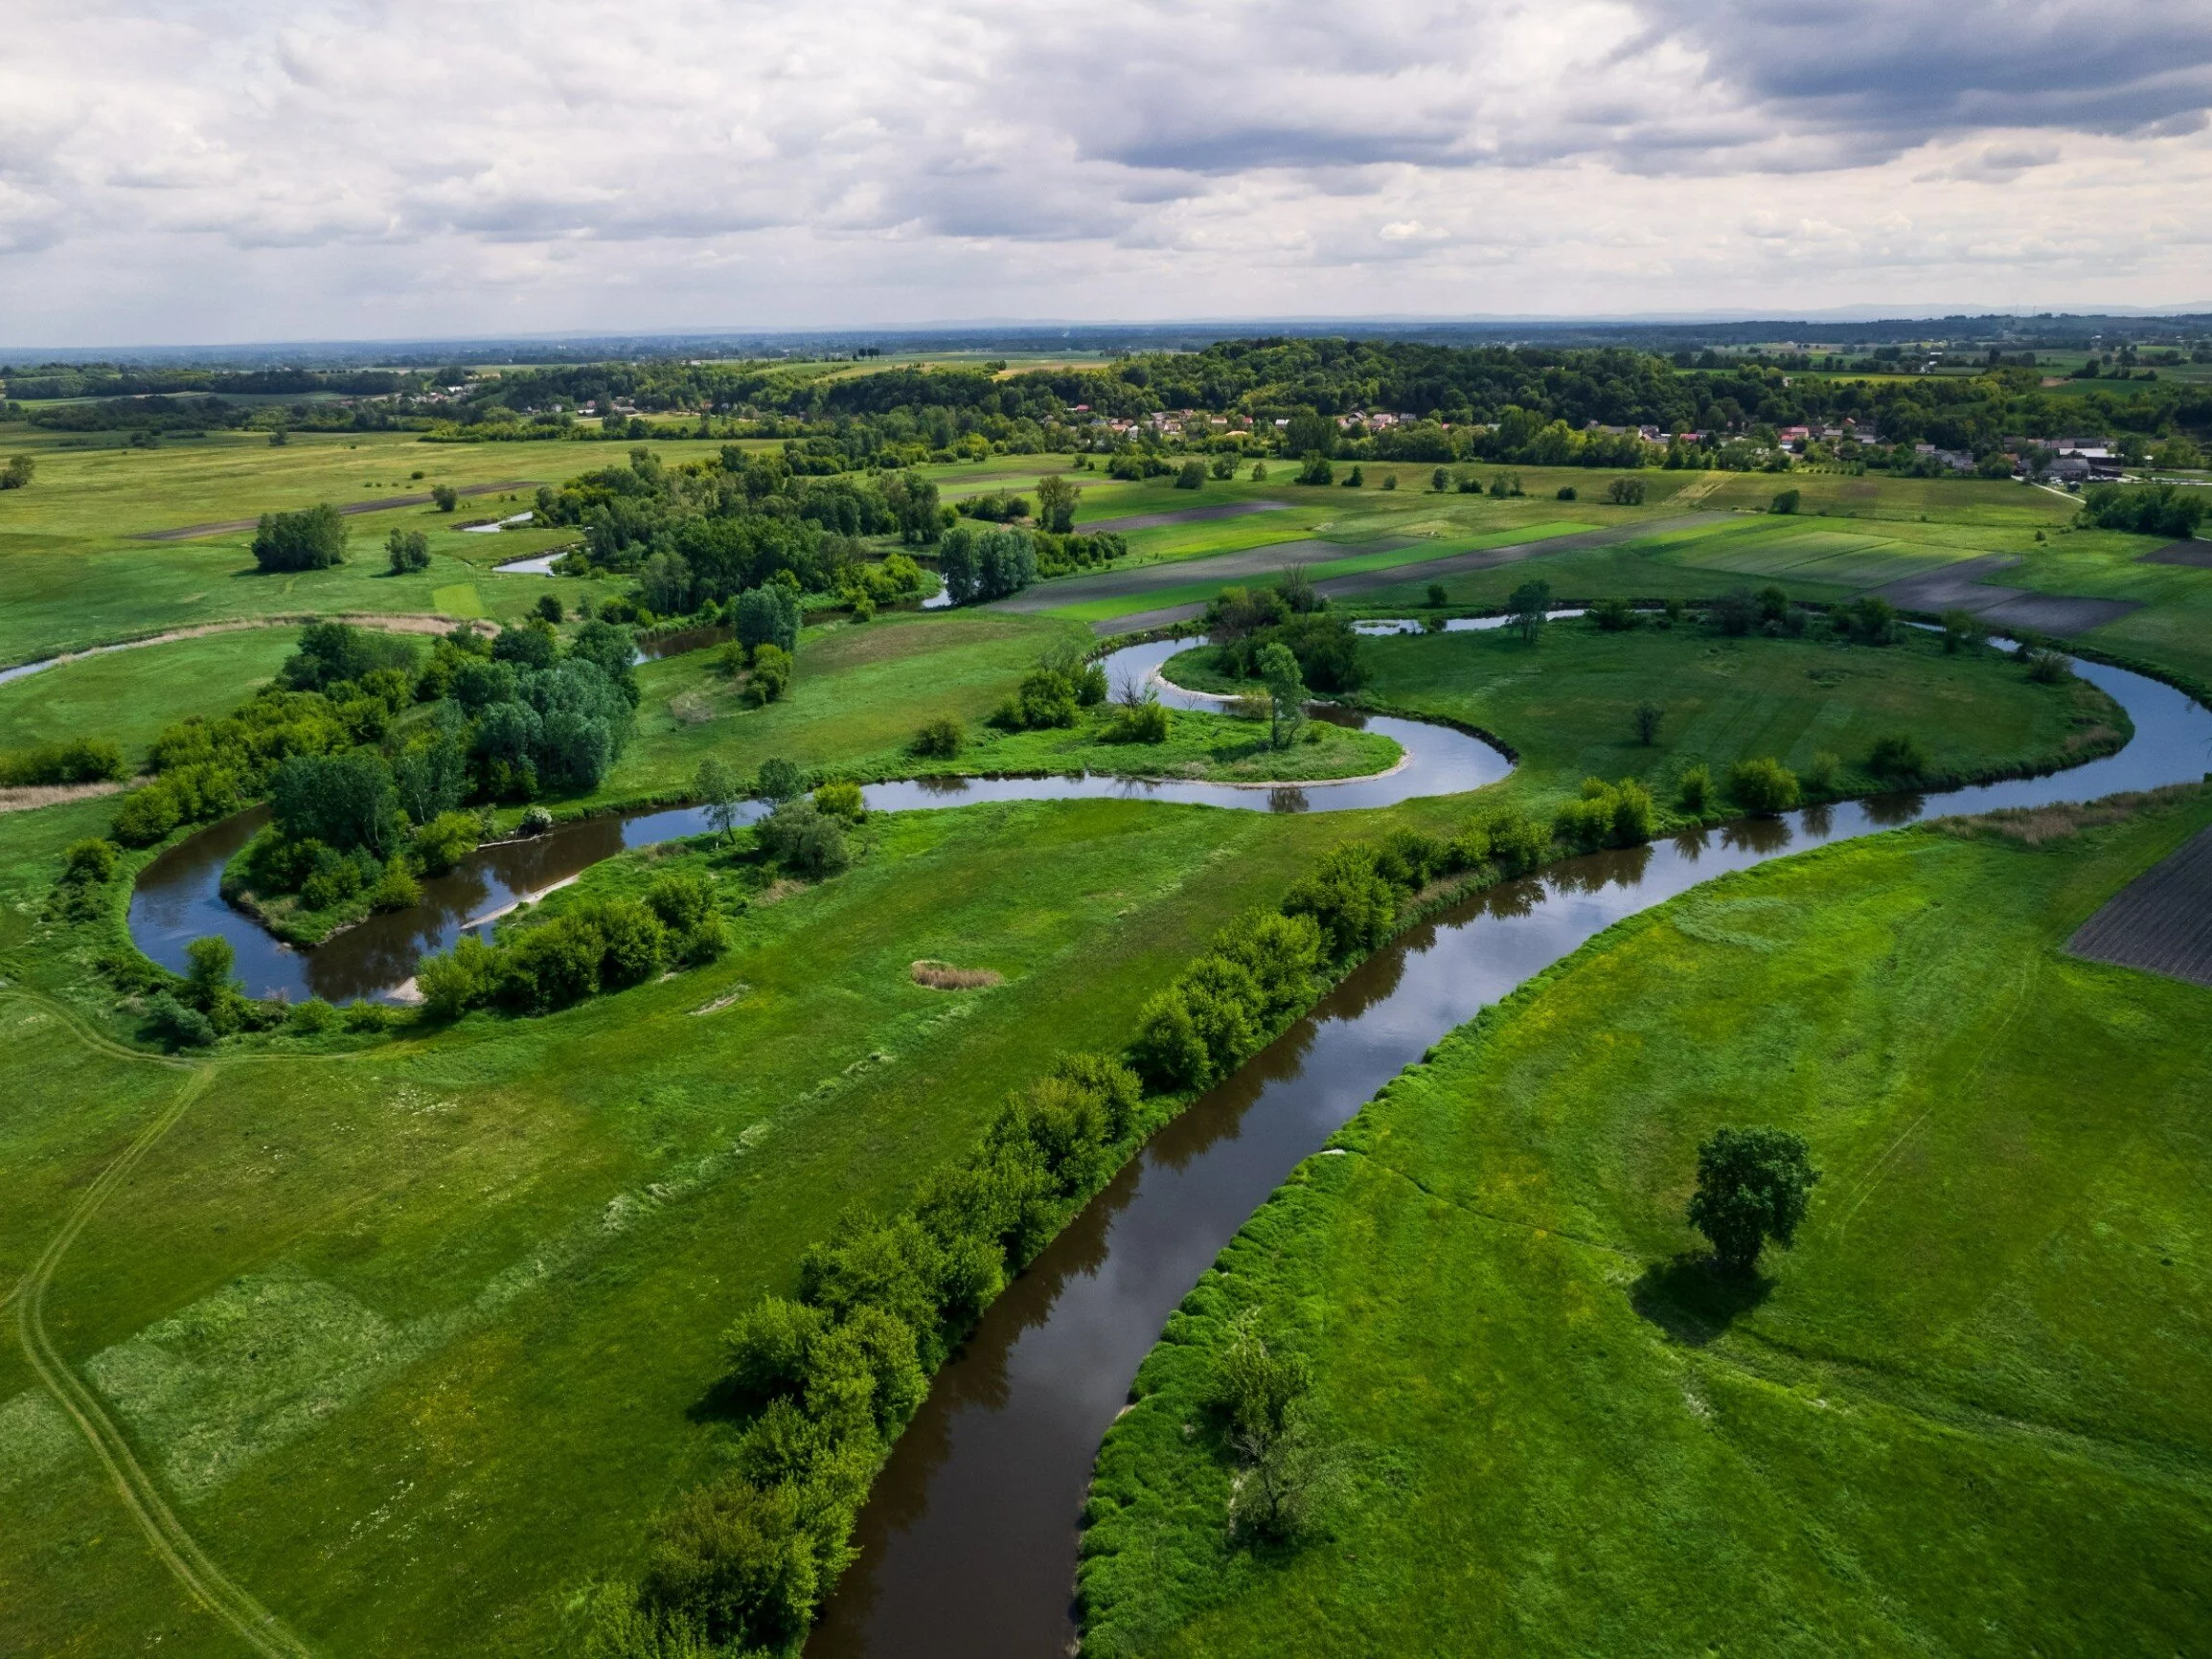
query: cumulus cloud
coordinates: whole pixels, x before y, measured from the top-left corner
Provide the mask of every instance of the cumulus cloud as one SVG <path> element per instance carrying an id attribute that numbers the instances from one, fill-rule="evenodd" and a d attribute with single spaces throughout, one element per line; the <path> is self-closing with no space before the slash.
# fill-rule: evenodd
<path id="1" fill-rule="evenodd" d="M 16 0 L 0 78 L 0 268 L 17 338 L 185 337 L 239 327 L 309 332 L 887 321 L 967 315 L 1703 308 L 1767 302 L 1766 273 L 1821 286 L 1804 305 L 1873 298 L 1893 273 L 1978 275 L 2007 261 L 2021 284 L 2181 282 L 2154 299 L 2195 299 L 2181 232 L 2158 233 L 2143 204 L 2205 178 L 2212 87 L 2212 14 L 2133 0 L 1871 0 L 1826 10 L 1724 0 L 1420 0 L 1357 17 L 1304 0 L 1078 7 L 1060 0 L 826 0 L 804 9 L 759 0 L 678 0 L 634 9 L 590 0 Z M 2109 261 L 2092 268 L 2072 251 L 2079 233 L 2104 233 Z M 1904 199 L 1921 229 L 1882 227 Z"/>

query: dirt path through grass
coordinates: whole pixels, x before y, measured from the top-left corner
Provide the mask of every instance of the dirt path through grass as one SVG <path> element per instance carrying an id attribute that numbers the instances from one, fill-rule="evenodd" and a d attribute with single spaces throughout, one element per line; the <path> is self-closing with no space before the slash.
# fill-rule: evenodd
<path id="1" fill-rule="evenodd" d="M 123 1502 L 159 1558 L 191 1594 L 260 1653 L 278 1659 L 308 1659 L 313 1650 L 224 1572 L 175 1515 L 100 1399 L 55 1347 L 43 1324 L 44 1299 L 56 1271 L 74 1241 L 112 1193 L 206 1090 L 217 1072 L 216 1065 L 191 1065 L 125 1049 L 84 1031 L 65 1011 L 42 998 L 16 994 L 63 1019 L 76 1036 L 104 1053 L 185 1071 L 185 1081 L 166 1107 L 91 1184 L 29 1271 L 11 1291 L 18 1341 L 32 1372 L 84 1436 Z"/>
<path id="2" fill-rule="evenodd" d="M 171 542 L 222 534 L 233 534 L 257 529 L 258 519 L 248 517 L 136 534 L 130 539 L 153 542 Z M 336 510 L 340 514 L 353 515 L 426 504 L 434 499 L 430 492 L 420 492 L 338 505 Z M 463 497 L 477 496 L 499 491 L 536 488 L 537 480 L 511 480 L 457 487 L 454 494 Z"/>

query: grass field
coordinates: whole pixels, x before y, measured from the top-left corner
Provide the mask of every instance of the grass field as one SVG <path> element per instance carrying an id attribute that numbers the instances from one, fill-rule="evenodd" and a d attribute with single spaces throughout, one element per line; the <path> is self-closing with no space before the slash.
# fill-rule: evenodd
<path id="1" fill-rule="evenodd" d="M 1545 804 L 1575 791 L 1585 776 L 1645 780 L 1663 808 L 1673 806 L 1681 773 L 1704 764 L 1717 782 L 1737 760 L 1770 756 L 1803 774 L 1822 750 L 1839 757 L 1838 792 L 1859 795 L 1890 786 L 1863 766 L 1876 739 L 1901 732 L 1917 738 L 1928 757 L 1930 778 L 1982 778 L 2038 757 L 2055 764 L 2127 733 L 2126 717 L 2105 694 L 2081 680 L 2056 687 L 2032 684 L 2010 660 L 1992 650 L 1947 656 L 1936 640 L 1913 635 L 1883 648 L 1760 637 L 1727 639 L 1695 627 L 1606 633 L 1585 619 L 1554 622 L 1533 648 L 1506 630 L 1372 638 L 1361 648 L 1374 676 L 1361 695 L 1376 707 L 1446 718 L 1495 734 L 1519 752 L 1511 792 Z M 1230 690 L 1237 684 L 1211 671 L 1212 647 L 1197 647 L 1166 664 L 1166 677 L 1196 690 Z M 1634 735 L 1631 711 L 1648 699 L 1665 711 L 1657 741 L 1646 746 Z"/>
<path id="2" fill-rule="evenodd" d="M 297 629 L 275 627 L 230 631 L 70 662 L 0 685 L 0 750 L 86 736 L 100 736 L 118 741 L 132 763 L 142 762 L 154 737 L 170 722 L 194 716 L 217 716 L 236 707 L 252 690 L 270 679 L 297 644 Z"/>
<path id="3" fill-rule="evenodd" d="M 1517 1653 L 2186 1652 L 2202 1634 L 2212 1526 L 2212 1338 L 2194 1314 L 2212 1266 L 2199 1200 L 2212 1157 L 2201 1102 L 2212 1096 L 2212 991 L 2065 958 L 2061 943 L 2105 898 L 2212 817 L 2204 794 L 2034 849 L 2000 836 L 1915 830 L 1759 868 L 1623 923 L 1457 1034 L 1370 1106 L 1256 1216 L 1173 1323 L 1103 1451 L 1086 1543 L 1087 1654 Z M 1323 1537 L 1288 1553 L 1230 1551 L 1220 1522 L 1228 1485 L 1201 1398 L 1229 1315 L 1250 1306 L 1314 1366 L 1317 1419 L 1345 1473 Z M 1722 1294 L 1680 1217 L 1700 1136 L 1746 1121 L 1801 1131 L 1824 1174 L 1795 1251 L 1769 1259 L 1754 1291 Z"/>

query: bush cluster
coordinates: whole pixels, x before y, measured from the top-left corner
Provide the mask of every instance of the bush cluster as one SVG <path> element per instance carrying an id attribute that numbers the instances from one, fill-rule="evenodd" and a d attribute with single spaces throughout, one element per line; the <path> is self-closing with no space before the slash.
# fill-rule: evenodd
<path id="1" fill-rule="evenodd" d="M 1592 776 L 1584 781 L 1580 797 L 1562 806 L 1554 816 L 1554 836 L 1562 843 L 1584 850 L 1639 845 L 1651 841 L 1656 822 L 1653 797 L 1643 784 L 1631 779 L 1612 784 Z"/>
<path id="2" fill-rule="evenodd" d="M 1010 731 L 1072 727 L 1076 723 L 1080 710 L 1103 703 L 1108 693 L 1105 670 L 1099 664 L 1049 659 L 1028 673 L 992 716 L 992 723 Z"/>
<path id="3" fill-rule="evenodd" d="M 0 786 L 53 785 L 120 780 L 125 776 L 125 764 L 119 746 L 107 739 L 79 738 L 57 741 L 0 755 Z"/>
<path id="4" fill-rule="evenodd" d="M 727 936 L 706 879 L 696 875 L 670 875 L 655 882 L 643 901 L 617 898 L 579 902 L 544 922 L 517 929 L 506 942 L 491 944 L 473 935 L 464 937 L 451 954 L 422 960 L 416 980 L 431 1016 L 449 1020 L 475 1007 L 497 1005 L 517 1012 L 537 1013 L 563 1007 L 601 991 L 641 983 L 672 963 L 688 966 L 716 959 L 727 949 Z"/>

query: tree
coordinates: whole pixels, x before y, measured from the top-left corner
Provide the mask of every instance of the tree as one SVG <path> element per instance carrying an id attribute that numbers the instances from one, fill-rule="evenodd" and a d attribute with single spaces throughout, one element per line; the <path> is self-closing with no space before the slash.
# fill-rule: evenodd
<path id="1" fill-rule="evenodd" d="M 1801 490 L 1793 488 L 1778 492 L 1771 500 L 1769 511 L 1775 514 L 1796 514 L 1801 503 Z"/>
<path id="2" fill-rule="evenodd" d="M 1811 1190 L 1821 1176 L 1811 1165 L 1806 1142 L 1795 1133 L 1771 1127 L 1731 1128 L 1719 1127 L 1699 1148 L 1697 1187 L 1686 1207 L 1686 1219 L 1711 1242 L 1717 1263 L 1728 1273 L 1749 1274 L 1767 1241 L 1788 1249 L 1807 1211 Z"/>
<path id="3" fill-rule="evenodd" d="M 1037 489 L 1036 516 L 1039 528 L 1048 533 L 1062 534 L 1072 533 L 1074 517 L 1082 490 L 1057 472 L 1038 479 Z"/>
<path id="4" fill-rule="evenodd" d="M 770 757 L 762 761 L 756 780 L 756 792 L 762 797 L 774 802 L 788 801 L 804 793 L 807 786 L 805 773 L 796 763 L 784 757 Z"/>
<path id="5" fill-rule="evenodd" d="M 695 774 L 693 791 L 703 806 L 708 825 L 727 841 L 741 816 L 742 785 L 735 771 L 718 758 L 711 756 L 701 761 Z"/>
<path id="6" fill-rule="evenodd" d="M 1431 608 L 1443 607 L 1448 603 L 1448 595 L 1443 583 L 1431 582 L 1426 586 L 1425 602 Z"/>
<path id="7" fill-rule="evenodd" d="M 391 574 L 398 575 L 416 573 L 427 568 L 430 557 L 427 534 L 419 531 L 407 532 L 395 529 L 387 536 L 386 547 Z"/>
<path id="8" fill-rule="evenodd" d="M 17 454 L 9 458 L 4 466 L 0 466 L 0 489 L 12 489 L 26 488 L 34 479 L 35 472 L 35 460 L 28 454 Z"/>
<path id="9" fill-rule="evenodd" d="M 1545 623 L 1552 597 L 1549 581 L 1539 579 L 1519 584 L 1508 599 L 1508 611 L 1515 628 L 1526 642 L 1534 644 Z"/>
<path id="10" fill-rule="evenodd" d="M 264 513 L 260 519 L 252 549 L 259 569 L 268 573 L 326 569 L 344 562 L 347 534 L 345 523 L 335 508 L 326 503 L 300 511 Z"/>
<path id="11" fill-rule="evenodd" d="M 1649 699 L 1636 703 L 1631 715 L 1632 725 L 1639 742 L 1646 747 L 1654 743 L 1663 719 L 1664 709 Z"/>
<path id="12" fill-rule="evenodd" d="M 1177 473 L 1174 488 L 1196 490 L 1201 488 L 1206 480 L 1206 467 L 1203 462 L 1194 457 L 1183 464 Z"/>
<path id="13" fill-rule="evenodd" d="M 1431 474 L 1431 489 L 1439 493 L 1447 492 L 1450 484 L 1450 476 L 1446 467 L 1437 466 Z"/>
<path id="14" fill-rule="evenodd" d="M 458 501 L 458 492 L 453 487 L 444 484 L 432 486 L 431 494 L 434 505 L 440 512 L 451 513 L 456 510 Z"/>
<path id="15" fill-rule="evenodd" d="M 1300 1355 L 1273 1352 L 1258 1331 L 1257 1309 L 1247 1309 L 1235 1323 L 1229 1344 L 1216 1362 L 1208 1402 L 1222 1420 L 1229 1445 L 1242 1467 L 1232 1489 L 1228 1513 L 1232 1532 L 1284 1539 L 1297 1533 L 1308 1516 L 1324 1466 L 1312 1443 L 1306 1408 L 1311 1386 L 1311 1370 Z"/>
<path id="16" fill-rule="evenodd" d="M 344 852 L 359 846 L 381 858 L 397 835 L 399 807 L 393 777 L 382 757 L 373 750 L 361 749 L 334 756 L 292 756 L 277 768 L 271 786 L 271 813 L 278 830 L 290 841 L 315 840 Z"/>
<path id="17" fill-rule="evenodd" d="M 1303 460 L 1297 481 L 1300 485 L 1316 486 L 1326 486 L 1332 484 L 1334 477 L 1334 469 L 1330 459 L 1317 449 L 1308 453 Z"/>
<path id="18" fill-rule="evenodd" d="M 1646 483 L 1640 479 L 1622 477 L 1612 480 L 1608 488 L 1607 498 L 1612 505 L 1642 505 L 1646 497 Z"/>
<path id="19" fill-rule="evenodd" d="M 779 583 L 770 582 L 739 594 L 735 625 L 736 640 L 753 656 L 763 645 L 775 645 L 787 653 L 795 653 L 802 615 L 795 596 Z"/>
<path id="20" fill-rule="evenodd" d="M 242 989 L 234 976 L 235 950 L 230 942 L 217 935 L 191 940 L 186 948 L 188 966 L 183 1000 L 217 1022 L 218 1031 L 222 1028 L 221 1014 L 229 1010 Z"/>
<path id="21" fill-rule="evenodd" d="M 1288 648 L 1279 642 L 1271 642 L 1262 648 L 1257 665 L 1267 689 L 1270 707 L 1270 735 L 1273 747 L 1281 750 L 1290 745 L 1303 722 L 1307 690 L 1300 673 L 1298 662 Z"/>

